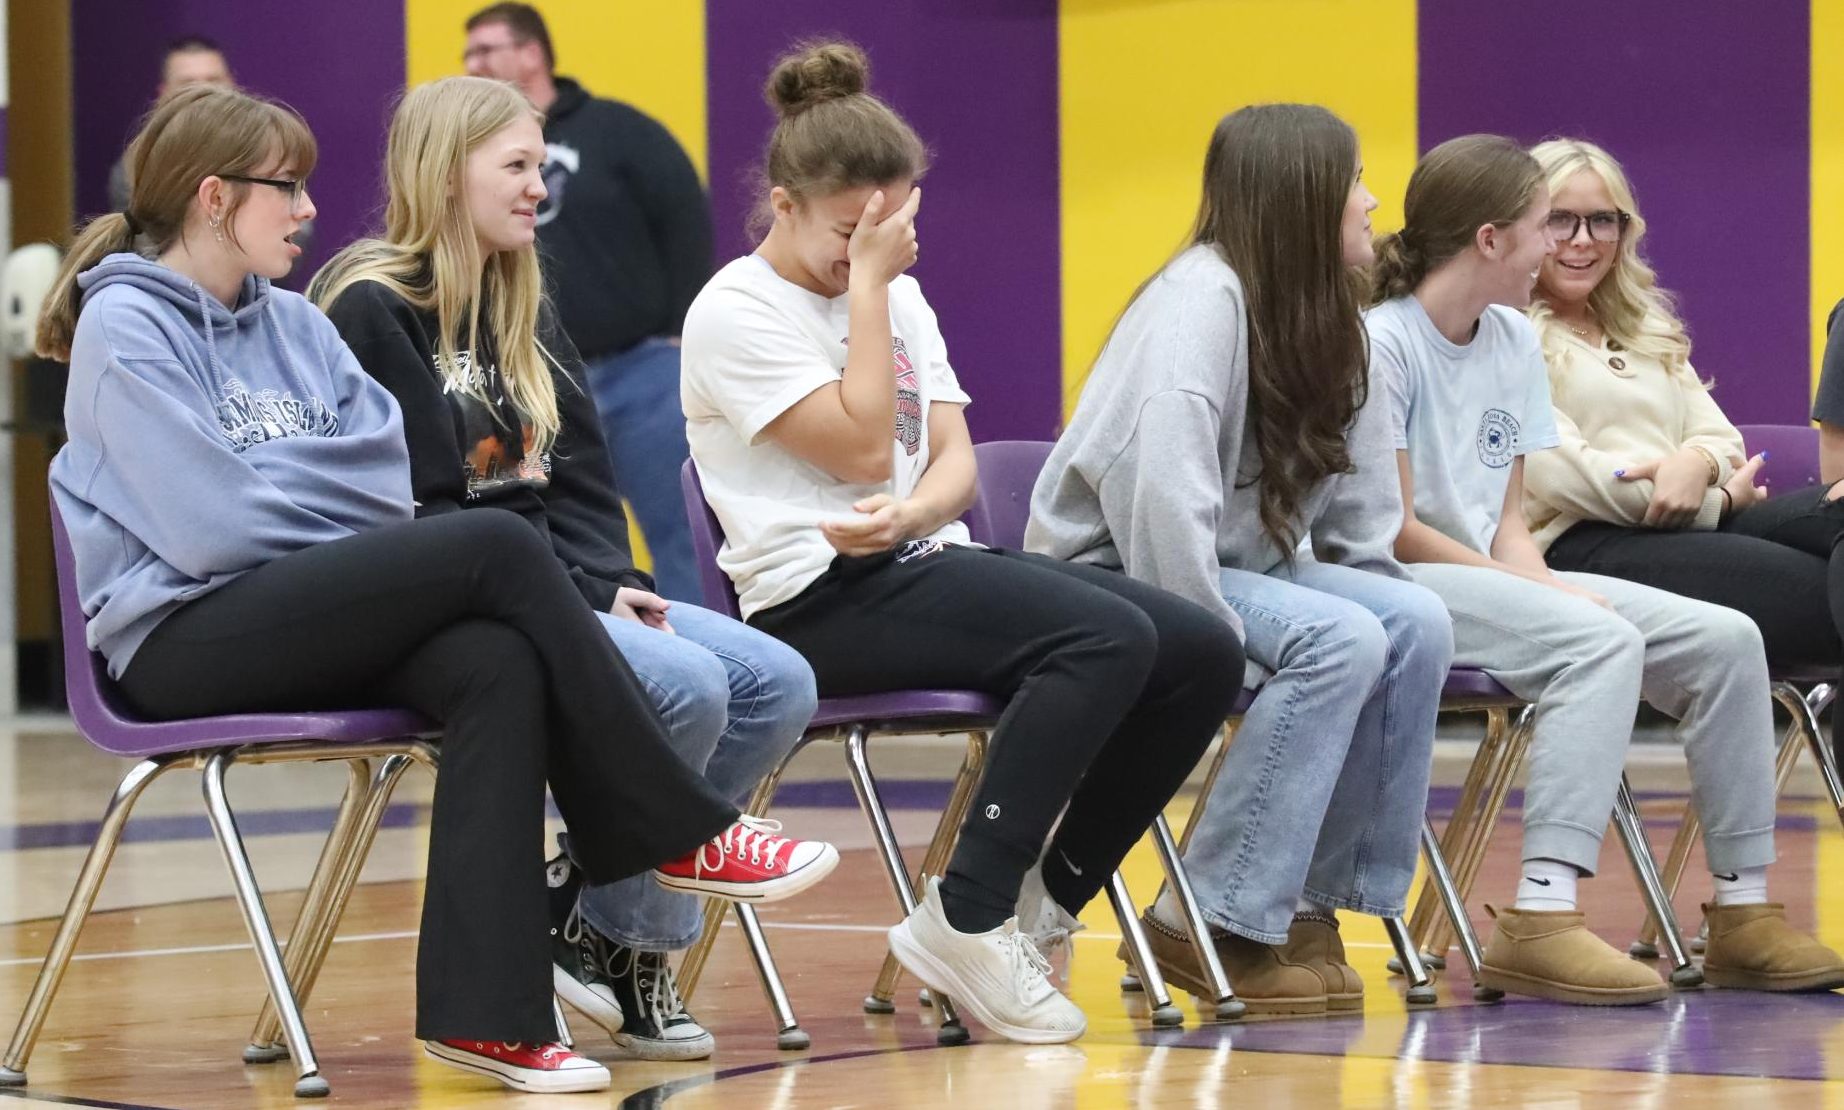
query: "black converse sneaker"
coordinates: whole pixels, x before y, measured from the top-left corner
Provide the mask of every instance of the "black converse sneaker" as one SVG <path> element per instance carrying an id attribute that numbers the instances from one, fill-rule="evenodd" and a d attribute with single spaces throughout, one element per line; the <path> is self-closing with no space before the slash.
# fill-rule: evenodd
<path id="1" fill-rule="evenodd" d="M 626 1022 L 614 1037 L 616 1044 L 642 1060 L 679 1061 L 709 1058 L 714 1049 L 714 1038 L 687 1011 L 676 987 L 676 981 L 666 953 L 640 951 L 606 941 L 611 955 L 606 965 Z"/>
<path id="2" fill-rule="evenodd" d="M 624 1014 L 608 971 L 610 943 L 582 919 L 578 902 L 583 883 L 582 875 L 562 853 L 546 864 L 546 879 L 549 890 L 550 930 L 553 965 L 553 988 L 559 996 L 614 1036 L 623 1028 Z"/>

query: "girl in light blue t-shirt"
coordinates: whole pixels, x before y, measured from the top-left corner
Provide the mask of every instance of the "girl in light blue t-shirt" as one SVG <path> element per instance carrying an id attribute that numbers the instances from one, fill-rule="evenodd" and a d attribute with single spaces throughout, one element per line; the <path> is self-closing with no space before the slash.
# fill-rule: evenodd
<path id="1" fill-rule="evenodd" d="M 1541 264 L 1556 248 L 1547 230 L 1550 199 L 1539 164 L 1509 139 L 1478 134 L 1448 141 L 1426 154 L 1409 181 L 1404 230 L 1380 240 L 1368 326 L 1377 373 L 1391 390 L 1405 515 L 1395 549 L 1416 580 L 1442 596 L 1455 622 L 1455 665 L 1482 669 L 1538 709 L 1528 760 L 1522 876 L 1515 905 L 1499 911 L 1480 975 L 1483 986 L 1583 1005 L 1622 1005 L 1661 1001 L 1669 991 L 1657 974 L 1589 933 L 1576 906 L 1576 881 L 1594 872 L 1617 789 L 1639 698 L 1676 720 L 1688 760 L 1714 888 L 1704 976 L 1715 985 L 1772 991 L 1844 987 L 1844 964 L 1835 953 L 1788 927 L 1782 907 L 1766 901 L 1766 866 L 1774 860 L 1775 752 L 1765 657 L 1757 627 L 1741 613 L 1622 580 L 1549 570 L 1527 529 L 1521 505 L 1525 456 L 1558 442 L 1545 365 L 1533 327 L 1522 315 Z"/>

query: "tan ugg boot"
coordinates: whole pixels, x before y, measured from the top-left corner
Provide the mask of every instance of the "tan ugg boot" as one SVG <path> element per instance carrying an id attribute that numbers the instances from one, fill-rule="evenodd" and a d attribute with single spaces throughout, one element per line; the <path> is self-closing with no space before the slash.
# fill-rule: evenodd
<path id="1" fill-rule="evenodd" d="M 1815 939 L 1799 933 L 1786 923 L 1783 903 L 1724 906 L 1706 903 L 1703 908 L 1709 930 L 1703 970 L 1705 982 L 1717 987 L 1780 992 L 1833 990 L 1844 985 L 1844 958 Z"/>
<path id="2" fill-rule="evenodd" d="M 1283 958 L 1290 962 L 1311 968 L 1321 979 L 1325 987 L 1328 1011 L 1335 1012 L 1361 1010 L 1363 1006 L 1364 986 L 1361 977 L 1348 963 L 1336 918 L 1330 914 L 1306 913 L 1295 917 L 1290 928 L 1288 940 L 1282 951 Z"/>
<path id="3" fill-rule="evenodd" d="M 1279 948 L 1229 934 L 1213 933 L 1214 946 L 1236 997 L 1246 1004 L 1248 1014 L 1325 1014 L 1327 999 L 1323 982 L 1316 971 L 1284 959 Z M 1193 947 L 1183 930 L 1164 922 L 1149 909 L 1140 917 L 1157 965 L 1169 985 L 1206 999 L 1213 996 Z M 1124 941 L 1116 956 L 1130 964 Z"/>
<path id="4" fill-rule="evenodd" d="M 1652 968 L 1628 958 L 1587 929 L 1580 911 L 1497 910 L 1487 907 L 1497 923 L 1486 949 L 1478 981 L 1480 985 L 1522 995 L 1582 1005 L 1635 1005 L 1663 1001 L 1670 989 Z"/>

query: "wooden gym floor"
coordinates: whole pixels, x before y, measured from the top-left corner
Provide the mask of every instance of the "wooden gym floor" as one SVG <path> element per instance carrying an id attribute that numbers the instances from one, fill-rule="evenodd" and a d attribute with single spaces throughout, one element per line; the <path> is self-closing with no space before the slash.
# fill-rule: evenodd
<path id="1" fill-rule="evenodd" d="M 1383 965 L 1390 951 L 1378 922 L 1347 916 L 1345 934 L 1369 989 L 1362 1015 L 1208 1024 L 1187 1002 L 1183 1029 L 1153 1030 L 1139 996 L 1118 993 L 1117 927 L 1103 898 L 1087 911 L 1069 987 L 1090 1018 L 1089 1034 L 1070 1047 L 1011 1046 L 975 1026 L 972 1046 L 936 1048 L 931 1017 L 905 981 L 895 1016 L 865 1016 L 859 1004 L 875 976 L 895 909 L 834 749 L 820 744 L 800 757 L 776 814 L 802 835 L 833 838 L 845 855 L 837 874 L 809 895 L 762 911 L 811 1050 L 780 1053 L 753 969 L 733 929 L 727 929 L 691 1007 L 719 1039 L 713 1060 L 676 1065 L 625 1061 L 598 1028 L 572 1014 L 579 1048 L 610 1064 L 616 1087 L 605 1095 L 523 1096 L 425 1060 L 411 1035 L 413 958 L 429 785 L 413 771 L 400 790 L 306 1015 L 336 1104 L 358 1106 L 880 1107 L 1349 1106 L 1844 1106 L 1844 996 L 1775 997 L 1700 989 L 1641 1010 L 1588 1010 L 1520 1000 L 1475 1007 L 1466 989 L 1439 980 L 1439 1005 L 1410 1011 Z M 261 981 L 189 774 L 171 773 L 142 802 L 30 1065 L 28 1089 L 0 1092 L 5 1106 L 164 1108 L 292 1106 L 289 1065 L 244 1066 L 238 1057 L 261 999 Z M 121 762 L 97 754 L 54 719 L 0 732 L 0 912 L 0 1036 L 9 1035 Z M 286 930 L 344 778 L 335 768 L 234 770 L 230 789 L 279 932 Z M 1844 862 L 1844 836 L 1803 769 L 1782 805 L 1774 890 L 1797 924 L 1844 948 L 1844 898 L 1834 880 Z M 956 743 L 897 740 L 874 752 L 905 847 L 918 859 L 958 758 Z M 1633 772 L 1656 849 L 1663 854 L 1685 800 L 1681 760 L 1669 746 L 1636 745 Z M 1584 886 L 1591 925 L 1622 946 L 1640 925 L 1639 901 L 1616 844 L 1608 844 L 1602 877 Z M 1516 876 L 1516 796 L 1471 902 L 1483 929 L 1485 902 L 1508 898 Z M 1463 740 L 1446 740 L 1437 767 L 1434 812 L 1450 805 L 1469 750 Z M 1142 847 L 1126 871 L 1141 900 L 1157 891 L 1156 865 Z M 1707 881 L 1694 859 L 1677 906 L 1690 929 Z M 1182 819 L 1192 799 L 1181 795 L 1171 816 Z"/>

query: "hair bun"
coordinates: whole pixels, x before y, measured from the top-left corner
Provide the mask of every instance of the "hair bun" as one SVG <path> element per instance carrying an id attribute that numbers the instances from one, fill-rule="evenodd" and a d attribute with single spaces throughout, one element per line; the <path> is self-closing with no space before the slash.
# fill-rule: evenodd
<path id="1" fill-rule="evenodd" d="M 781 118 L 791 118 L 820 103 L 866 92 L 870 63 L 862 49 L 848 42 L 825 41 L 800 44 L 780 60 L 772 70 L 765 89 L 766 100 Z"/>

